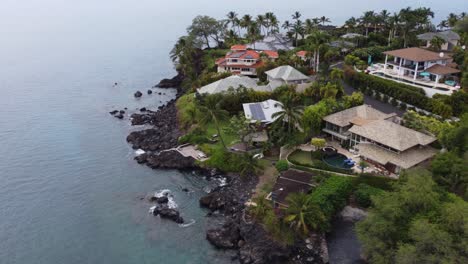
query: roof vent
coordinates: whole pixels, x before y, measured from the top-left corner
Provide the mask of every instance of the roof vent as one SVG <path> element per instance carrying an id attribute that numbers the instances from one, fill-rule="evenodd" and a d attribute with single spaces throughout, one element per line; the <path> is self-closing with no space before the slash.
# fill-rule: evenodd
<path id="1" fill-rule="evenodd" d="M 444 57 L 444 53 L 442 52 L 439 54 L 440 58 L 443 58 Z"/>

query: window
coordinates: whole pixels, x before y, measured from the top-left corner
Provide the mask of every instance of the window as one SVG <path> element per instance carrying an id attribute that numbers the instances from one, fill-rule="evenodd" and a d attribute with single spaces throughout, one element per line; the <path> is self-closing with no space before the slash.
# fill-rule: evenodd
<path id="1" fill-rule="evenodd" d="M 246 71 L 250 72 L 250 68 L 242 68 L 242 71 Z"/>

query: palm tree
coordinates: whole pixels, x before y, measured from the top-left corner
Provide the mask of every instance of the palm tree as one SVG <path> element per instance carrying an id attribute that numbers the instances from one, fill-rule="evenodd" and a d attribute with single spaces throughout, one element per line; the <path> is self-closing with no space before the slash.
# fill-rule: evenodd
<path id="1" fill-rule="evenodd" d="M 248 29 L 253 22 L 252 16 L 247 14 L 245 15 L 244 15 L 240 21 L 240 27 L 246 29 Z"/>
<path id="2" fill-rule="evenodd" d="M 249 154 L 250 153 L 245 153 L 243 156 L 243 158 L 241 164 L 242 169 L 240 172 L 241 176 L 245 176 L 255 174 L 261 169 L 261 165 L 259 163 L 257 159 L 253 158 L 253 155 Z"/>
<path id="3" fill-rule="evenodd" d="M 294 33 L 295 37 L 295 41 L 294 43 L 296 47 L 297 45 L 298 35 L 302 35 L 303 37 L 304 31 L 304 27 L 301 20 L 297 20 L 294 24 L 292 28 L 292 32 Z"/>
<path id="4" fill-rule="evenodd" d="M 442 45 L 446 43 L 446 41 L 442 38 L 438 36 L 433 36 L 435 37 L 431 39 L 430 44 L 431 49 L 433 49 L 435 51 L 440 51 L 442 47 Z"/>
<path id="5" fill-rule="evenodd" d="M 275 28 L 278 28 L 278 20 L 276 16 L 273 12 L 268 12 L 264 14 L 267 22 L 266 26 L 267 28 L 267 33 L 265 34 L 269 35 Z"/>
<path id="6" fill-rule="evenodd" d="M 324 27 L 325 23 L 329 23 L 332 21 L 330 19 L 324 16 L 322 16 L 321 18 L 320 16 L 320 21 Z"/>
<path id="7" fill-rule="evenodd" d="M 267 21 L 264 15 L 258 15 L 256 19 L 256 23 L 257 23 L 261 33 L 263 33 L 263 27 L 267 28 Z"/>
<path id="8" fill-rule="evenodd" d="M 390 16 L 390 13 L 386 10 L 385 9 L 381 11 L 378 17 L 379 23 L 383 26 L 384 30 L 387 30 L 388 28 L 388 24 Z"/>
<path id="9" fill-rule="evenodd" d="M 313 204 L 307 194 L 299 192 L 290 194 L 286 199 L 288 206 L 286 210 L 286 215 L 284 219 L 285 222 L 291 224 L 295 230 L 300 232 L 303 235 L 308 235 L 310 231 L 310 228 L 317 230 L 318 229 L 323 229 L 326 222 L 326 219 L 320 208 L 317 205 Z"/>
<path id="10" fill-rule="evenodd" d="M 300 16 L 301 18 L 301 13 L 298 11 L 297 11 L 292 15 L 292 19 L 295 20 L 299 20 Z"/>
<path id="11" fill-rule="evenodd" d="M 304 30 L 306 34 L 311 34 L 316 28 L 318 24 L 314 23 L 314 21 L 310 19 L 306 19 L 304 25 Z"/>
<path id="12" fill-rule="evenodd" d="M 231 26 L 232 28 L 236 27 L 238 28 L 238 32 L 240 35 L 240 31 L 239 22 L 240 22 L 238 18 L 238 14 L 233 11 L 232 11 L 227 14 L 228 22 Z"/>
<path id="13" fill-rule="evenodd" d="M 282 28 L 286 30 L 286 31 L 290 31 L 289 30 L 291 27 L 291 25 L 289 21 L 287 20 L 286 19 L 282 25 Z"/>
<path id="14" fill-rule="evenodd" d="M 252 199 L 255 204 L 255 206 L 253 206 L 249 207 L 249 213 L 255 218 L 261 221 L 263 218 L 272 208 L 271 202 L 267 201 L 266 196 L 261 196 Z"/>
<path id="15" fill-rule="evenodd" d="M 320 49 L 327 43 L 329 39 L 329 35 L 323 32 L 319 31 L 314 31 L 307 39 L 307 43 L 308 48 L 311 52 L 313 54 L 313 58 L 310 63 L 310 68 L 314 68 L 315 71 L 318 72 L 320 63 Z"/>
<path id="16" fill-rule="evenodd" d="M 448 25 L 447 20 L 443 20 L 436 26 L 441 30 L 442 30 L 448 27 Z"/>
<path id="17" fill-rule="evenodd" d="M 369 26 L 375 22 L 375 20 L 376 16 L 374 11 L 366 11 L 362 17 L 360 19 L 362 26 L 363 24 L 366 30 L 366 38 L 368 35 Z"/>
<path id="18" fill-rule="evenodd" d="M 300 128 L 299 123 L 302 117 L 302 107 L 295 105 L 294 94 L 289 93 L 284 97 L 283 97 L 280 104 L 283 110 L 272 115 L 272 117 L 276 123 L 281 123 L 286 122 L 288 125 L 288 133 L 290 136 L 294 129 Z"/>
<path id="19" fill-rule="evenodd" d="M 353 17 L 349 18 L 345 23 L 345 26 L 349 29 L 354 29 L 356 26 L 358 21 L 357 20 L 355 17 Z"/>
<path id="20" fill-rule="evenodd" d="M 212 95 L 206 95 L 198 97 L 197 103 L 197 107 L 200 114 L 200 118 L 199 123 L 204 126 L 210 122 L 214 122 L 218 133 L 218 135 L 224 148 L 226 148 L 226 145 L 223 139 L 220 128 L 219 122 L 226 119 L 229 113 L 225 110 L 220 108 L 220 103 L 221 99 L 219 95 L 216 94 Z"/>
<path id="21" fill-rule="evenodd" d="M 247 34 L 246 36 L 249 41 L 254 44 L 254 50 L 255 48 L 255 43 L 261 36 L 261 34 L 259 26 L 257 22 L 251 22 L 249 26 L 247 28 Z"/>
<path id="22" fill-rule="evenodd" d="M 459 19 L 457 15 L 453 13 L 450 13 L 447 18 L 447 23 L 450 28 L 454 27 L 456 23 L 457 23 Z"/>
<path id="23" fill-rule="evenodd" d="M 269 24 L 270 22 L 269 30 L 268 34 L 274 33 L 278 33 L 279 31 L 279 22 L 276 16 L 274 14 L 271 18 Z"/>
<path id="24" fill-rule="evenodd" d="M 194 59 L 198 47 L 195 41 L 193 36 L 184 36 L 179 38 L 177 42 L 174 46 L 170 53 L 170 57 L 176 66 L 176 69 L 180 72 L 185 76 L 193 79 L 197 77 L 196 63 Z"/>
<path id="25" fill-rule="evenodd" d="M 390 46 L 391 42 L 392 39 L 396 37 L 398 26 L 399 28 L 400 18 L 399 14 L 395 13 L 389 18 L 389 25 L 390 27 L 388 39 L 388 46 Z"/>

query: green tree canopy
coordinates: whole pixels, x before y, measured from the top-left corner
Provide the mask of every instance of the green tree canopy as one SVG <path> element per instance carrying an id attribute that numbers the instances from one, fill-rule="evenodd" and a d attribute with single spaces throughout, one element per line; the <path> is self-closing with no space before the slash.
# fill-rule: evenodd
<path id="1" fill-rule="evenodd" d="M 357 231 L 358 237 L 362 243 L 364 254 L 371 263 L 464 263 L 468 261 L 467 255 L 468 215 L 468 203 L 455 196 L 441 193 L 427 171 L 411 171 L 401 176 L 400 182 L 393 192 L 385 192 L 372 198 L 374 205 L 367 218 L 357 224 Z"/>

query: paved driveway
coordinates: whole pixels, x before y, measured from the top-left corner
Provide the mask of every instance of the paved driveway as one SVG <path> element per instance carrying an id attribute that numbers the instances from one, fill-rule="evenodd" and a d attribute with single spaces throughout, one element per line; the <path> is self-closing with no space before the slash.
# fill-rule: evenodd
<path id="1" fill-rule="evenodd" d="M 371 106 L 380 111 L 386 113 L 396 113 L 400 117 L 406 112 L 390 104 L 386 103 L 384 103 L 370 96 L 364 94 L 364 100 L 365 104 L 371 105 Z M 343 83 L 344 87 L 345 93 L 349 95 L 356 91 L 358 91 L 351 86 L 344 83 Z"/>

